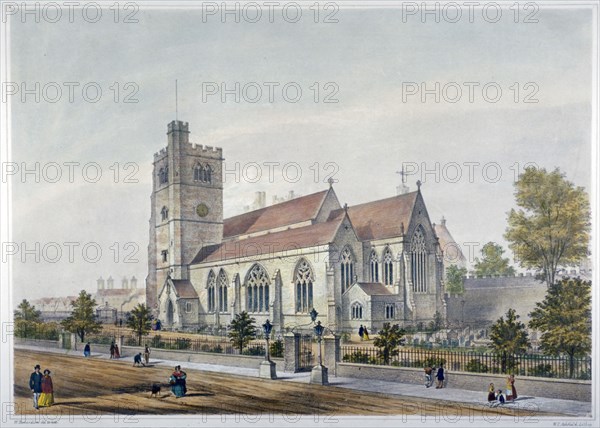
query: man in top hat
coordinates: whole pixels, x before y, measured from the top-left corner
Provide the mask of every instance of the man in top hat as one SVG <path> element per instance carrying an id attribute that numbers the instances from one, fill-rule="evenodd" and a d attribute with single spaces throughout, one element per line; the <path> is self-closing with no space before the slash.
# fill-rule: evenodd
<path id="1" fill-rule="evenodd" d="M 41 366 L 37 364 L 34 368 L 34 372 L 30 375 L 29 386 L 33 394 L 33 401 L 35 409 L 39 409 L 38 404 L 39 397 L 42 392 L 42 380 L 43 376 L 40 372 Z"/>

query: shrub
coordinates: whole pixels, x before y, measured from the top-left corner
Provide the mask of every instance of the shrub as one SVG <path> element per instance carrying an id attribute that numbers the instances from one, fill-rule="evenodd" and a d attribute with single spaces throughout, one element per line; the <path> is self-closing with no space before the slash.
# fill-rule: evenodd
<path id="1" fill-rule="evenodd" d="M 270 344 L 270 350 L 269 348 L 270 354 L 271 356 L 277 358 L 283 358 L 284 354 L 284 345 L 282 340 L 281 339 L 277 339 Z"/>
<path id="2" fill-rule="evenodd" d="M 371 364 L 374 359 L 369 356 L 369 354 L 363 351 L 357 350 L 350 354 L 348 354 L 344 355 L 343 360 L 345 362 L 356 363 L 367 364 Z"/>
<path id="3" fill-rule="evenodd" d="M 546 364 L 542 363 L 535 366 L 533 370 L 529 371 L 531 376 L 546 377 L 554 377 L 554 374 L 552 370 L 552 366 L 550 364 Z"/>
<path id="4" fill-rule="evenodd" d="M 150 344 L 151 347 L 158 348 L 162 348 L 164 347 L 164 343 L 161 342 L 161 337 L 160 335 L 156 335 L 152 337 Z M 162 343 L 162 347 L 161 345 Z"/>
<path id="5" fill-rule="evenodd" d="M 484 364 L 478 359 L 472 359 L 466 364 L 465 369 L 468 372 L 470 372 L 487 373 L 489 370 L 488 366 Z"/>
<path id="6" fill-rule="evenodd" d="M 446 360 L 447 359 L 433 356 L 425 359 L 423 363 L 424 366 L 434 367 L 438 367 L 443 364 L 444 365 L 446 364 Z"/>
<path id="7" fill-rule="evenodd" d="M 265 346 L 259 345 L 257 346 L 252 346 L 247 348 L 243 350 L 242 355 L 246 355 L 257 356 L 265 355 L 266 351 L 264 347 Z"/>

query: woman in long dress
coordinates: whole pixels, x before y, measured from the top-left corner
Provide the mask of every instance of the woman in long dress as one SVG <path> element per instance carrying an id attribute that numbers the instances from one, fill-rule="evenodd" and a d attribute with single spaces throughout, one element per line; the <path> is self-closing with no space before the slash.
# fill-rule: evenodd
<path id="1" fill-rule="evenodd" d="M 517 399 L 517 393 L 514 383 L 515 385 L 515 379 L 514 374 L 511 374 L 508 379 L 507 383 L 507 387 L 509 387 L 512 393 L 511 396 L 513 401 Z"/>
<path id="2" fill-rule="evenodd" d="M 148 346 L 148 345 L 145 346 L 144 355 L 144 360 L 146 365 L 150 364 L 149 363 L 150 354 L 150 350 Z"/>
<path id="3" fill-rule="evenodd" d="M 169 381 L 173 394 L 178 398 L 185 396 L 187 391 L 186 384 L 186 378 L 187 376 L 185 372 L 181 370 L 181 368 L 179 365 L 175 367 L 175 371 L 171 375 Z"/>
<path id="4" fill-rule="evenodd" d="M 491 383 L 489 384 L 488 393 L 488 402 L 492 402 L 496 401 L 496 397 L 495 388 L 493 383 Z"/>
<path id="5" fill-rule="evenodd" d="M 116 359 L 120 358 L 120 353 L 118 345 L 115 342 L 114 357 Z"/>
<path id="6" fill-rule="evenodd" d="M 54 404 L 53 387 L 52 379 L 50 375 L 50 370 L 46 369 L 42 378 L 41 383 L 42 392 L 38 400 L 38 407 L 49 407 Z"/>

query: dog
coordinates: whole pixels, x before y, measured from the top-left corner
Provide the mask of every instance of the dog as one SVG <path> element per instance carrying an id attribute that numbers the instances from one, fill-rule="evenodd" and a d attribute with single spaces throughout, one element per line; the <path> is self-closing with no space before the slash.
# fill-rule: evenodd
<path id="1" fill-rule="evenodd" d="M 151 393 L 151 397 L 160 397 L 161 395 L 161 386 L 158 384 L 152 384 Z"/>

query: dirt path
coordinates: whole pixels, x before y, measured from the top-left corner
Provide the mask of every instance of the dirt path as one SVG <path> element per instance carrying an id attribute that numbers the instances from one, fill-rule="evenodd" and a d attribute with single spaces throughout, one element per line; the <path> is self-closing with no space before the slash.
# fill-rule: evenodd
<path id="1" fill-rule="evenodd" d="M 439 415 L 442 408 L 445 414 L 468 416 L 475 415 L 516 414 L 514 409 L 485 409 L 480 406 L 356 391 L 340 388 L 279 381 L 272 381 L 212 372 L 207 372 L 183 368 L 188 374 L 188 396 L 176 399 L 166 384 L 171 371 L 165 367 L 154 366 L 144 367 L 132 367 L 130 361 L 115 361 L 97 358 L 88 359 L 33 351 L 15 350 L 15 388 L 16 414 L 36 414 L 32 406 L 28 380 L 33 367 L 37 364 L 52 371 L 56 405 L 41 411 L 50 414 L 79 414 L 93 412 L 101 414 L 238 414 L 254 414 L 389 415 L 407 414 L 430 415 Z M 162 396 L 158 398 L 151 397 L 150 386 L 154 383 L 162 383 Z"/>

